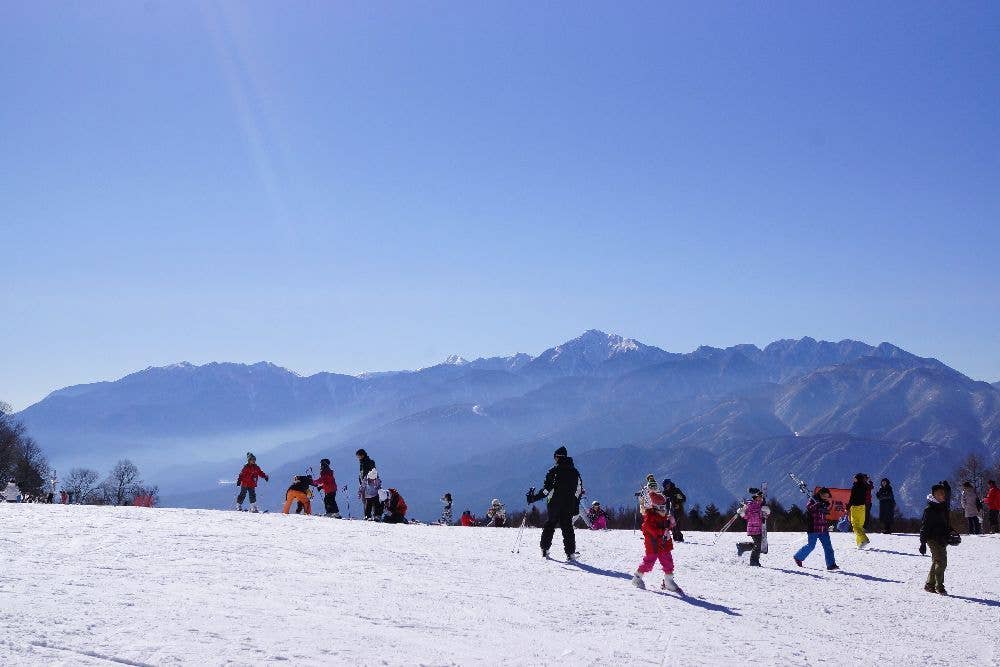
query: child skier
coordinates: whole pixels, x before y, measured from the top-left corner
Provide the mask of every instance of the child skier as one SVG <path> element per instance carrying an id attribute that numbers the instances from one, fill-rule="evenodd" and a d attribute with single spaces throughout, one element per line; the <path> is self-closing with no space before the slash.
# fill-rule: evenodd
<path id="1" fill-rule="evenodd" d="M 384 506 L 386 514 L 382 519 L 382 523 L 388 523 L 392 524 L 397 523 L 408 523 L 405 517 L 407 506 L 404 500 L 397 490 L 392 487 L 387 490 L 383 489 L 378 491 L 378 499 L 380 504 Z"/>
<path id="2" fill-rule="evenodd" d="M 646 487 L 640 498 L 640 510 L 643 515 L 642 530 L 645 546 L 645 555 L 632 579 L 632 584 L 641 589 L 645 589 L 643 575 L 653 570 L 655 561 L 659 560 L 664 572 L 663 589 L 683 593 L 673 579 L 674 564 L 671 552 L 673 548 L 672 529 L 674 525 L 673 518 L 667 507 L 668 500 L 660 491 L 654 476 L 648 475 Z"/>
<path id="3" fill-rule="evenodd" d="M 323 458 L 320 463 L 320 476 L 311 483 L 324 491 L 323 503 L 324 501 L 325 517 L 341 518 L 336 499 L 336 495 L 338 487 L 336 481 L 329 459 Z"/>
<path id="4" fill-rule="evenodd" d="M 924 590 L 931 593 L 948 595 L 944 585 L 944 575 L 947 565 L 947 548 L 952 529 L 950 523 L 949 511 L 946 501 L 947 492 L 944 486 L 936 483 L 932 488 L 932 492 L 927 496 L 928 504 L 923 513 L 920 530 L 920 543 L 919 550 L 922 555 L 926 555 L 927 547 L 931 550 L 932 562 Z"/>
<path id="5" fill-rule="evenodd" d="M 236 501 L 237 510 L 244 511 L 242 505 L 244 500 L 248 495 L 251 504 L 250 511 L 255 513 L 259 511 L 256 502 L 256 489 L 259 478 L 263 478 L 269 482 L 269 476 L 256 464 L 256 459 L 253 453 L 247 452 L 247 462 L 241 470 L 237 479 L 237 484 L 240 488 L 239 494 Z"/>
<path id="6" fill-rule="evenodd" d="M 292 483 L 286 492 L 286 496 L 283 511 L 284 514 L 288 514 L 293 502 L 298 502 L 306 515 L 311 515 L 311 502 L 308 494 L 313 481 L 311 475 L 298 475 L 292 478 Z M 297 508 L 296 513 L 300 513 Z"/>
<path id="7" fill-rule="evenodd" d="M 607 516 L 605 511 L 600 504 L 599 501 L 594 501 L 587 512 L 590 523 L 591 530 L 607 530 Z"/>
<path id="8" fill-rule="evenodd" d="M 465 527 L 470 527 L 475 526 L 475 520 L 472 515 L 470 510 L 465 510 L 461 516 L 460 521 L 461 525 Z"/>
<path id="9" fill-rule="evenodd" d="M 488 520 L 487 526 L 491 527 L 504 527 L 506 520 L 506 513 L 505 508 L 499 499 L 493 499 L 490 507 L 487 511 L 486 516 Z"/>
<path id="10" fill-rule="evenodd" d="M 453 503 L 451 493 L 446 492 L 441 499 L 443 506 L 442 513 L 438 523 L 442 525 L 451 525 L 453 522 L 453 509 L 452 511 Z"/>
<path id="11" fill-rule="evenodd" d="M 808 524 L 807 544 L 802 547 L 793 557 L 798 567 L 802 567 L 804 559 L 813 551 L 818 540 L 823 547 L 827 570 L 833 571 L 840 569 L 836 562 L 831 540 L 828 530 L 828 523 L 827 516 L 832 498 L 832 494 L 828 488 L 822 487 L 811 497 L 806 506 L 806 512 Z"/>
<path id="12" fill-rule="evenodd" d="M 379 491 L 381 488 L 381 482 L 379 478 L 377 469 L 371 468 L 361 480 L 361 484 L 359 487 L 358 494 L 364 505 L 364 519 L 378 521 L 382 513 L 382 506 L 379 500 Z"/>
<path id="13" fill-rule="evenodd" d="M 760 560 L 763 532 L 763 525 L 770 513 L 770 508 L 765 504 L 763 492 L 757 488 L 750 488 L 748 491 L 752 499 L 742 505 L 738 512 L 739 516 L 747 522 L 746 533 L 751 538 L 751 542 L 737 543 L 737 553 L 740 558 L 745 551 L 751 551 L 750 566 L 761 567 Z"/>

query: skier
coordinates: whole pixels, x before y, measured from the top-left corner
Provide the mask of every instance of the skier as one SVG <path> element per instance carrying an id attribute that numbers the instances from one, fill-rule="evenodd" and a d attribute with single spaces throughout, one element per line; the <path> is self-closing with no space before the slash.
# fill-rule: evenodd
<path id="1" fill-rule="evenodd" d="M 737 543 L 737 553 L 740 558 L 745 551 L 751 551 L 750 566 L 761 567 L 760 558 L 763 535 L 763 525 L 770 513 L 770 509 L 765 503 L 763 492 L 757 488 L 750 488 L 748 491 L 751 497 L 750 501 L 743 504 L 737 512 L 747 522 L 746 531 L 747 535 L 751 538 L 751 542 Z"/>
<path id="2" fill-rule="evenodd" d="M 404 500 L 397 490 L 393 488 L 386 489 L 380 489 L 378 492 L 378 501 L 385 509 L 386 515 L 382 518 L 382 522 L 391 524 L 400 523 L 404 524 L 408 523 L 405 517 L 407 506 Z"/>
<path id="3" fill-rule="evenodd" d="M 438 523 L 442 525 L 451 525 L 453 522 L 453 502 L 451 492 L 446 492 L 441 499 L 443 506 L 442 513 Z"/>
<path id="4" fill-rule="evenodd" d="M 892 533 L 896 503 L 894 497 L 894 492 L 889 479 L 883 478 L 880 483 L 880 487 L 876 494 L 879 504 L 879 518 L 883 528 L 883 533 L 888 534 Z"/>
<path id="5" fill-rule="evenodd" d="M 673 525 L 673 518 L 668 508 L 668 499 L 660 490 L 653 475 L 648 475 L 645 489 L 640 495 L 640 510 L 643 515 L 641 530 L 644 538 L 645 556 L 633 576 L 632 584 L 641 589 L 645 589 L 644 574 L 652 571 L 654 564 L 658 559 L 664 572 L 664 579 L 661 587 L 666 590 L 683 593 L 673 580 L 674 564 L 672 556 L 673 544 L 671 529 Z"/>
<path id="6" fill-rule="evenodd" d="M 469 527 L 475 526 L 475 520 L 472 515 L 470 510 L 465 510 L 461 516 L 460 521 L 461 526 Z"/>
<path id="7" fill-rule="evenodd" d="M 588 511 L 588 518 L 590 519 L 591 529 L 594 530 L 607 530 L 607 514 L 598 501 L 593 501 L 591 507 Z"/>
<path id="8" fill-rule="evenodd" d="M 684 508 L 686 500 L 685 494 L 673 483 L 671 479 L 664 479 L 662 484 L 663 490 L 663 494 L 667 497 L 670 511 L 674 519 L 674 526 L 672 530 L 673 540 L 679 542 L 683 542 L 684 538 L 681 529 L 681 523 L 684 517 Z"/>
<path id="9" fill-rule="evenodd" d="M 237 510 L 243 511 L 242 503 L 248 495 L 250 502 L 250 511 L 255 513 L 259 511 L 257 506 L 256 497 L 256 489 L 259 478 L 263 478 L 269 482 L 269 476 L 256 464 L 256 458 L 253 453 L 247 452 L 247 462 L 241 470 L 237 479 L 237 484 L 240 488 L 239 494 L 236 501 Z"/>
<path id="10" fill-rule="evenodd" d="M 3 495 L 6 501 L 12 503 L 20 502 L 20 497 L 21 493 L 15 479 L 11 478 L 9 481 L 3 493 Z"/>
<path id="11" fill-rule="evenodd" d="M 370 468 L 360 482 L 358 494 L 364 505 L 364 519 L 378 521 L 382 513 L 382 505 L 379 499 L 379 491 L 381 488 L 381 482 L 376 468 Z"/>
<path id="12" fill-rule="evenodd" d="M 329 459 L 325 458 L 320 461 L 320 472 L 319 477 L 313 480 L 313 485 L 318 488 L 324 491 L 323 503 L 324 501 L 325 516 L 335 518 L 341 518 L 336 498 L 338 487 Z"/>
<path id="13" fill-rule="evenodd" d="M 872 483 L 866 474 L 859 473 L 855 475 L 848 504 L 848 510 L 858 549 L 864 549 L 870 541 L 865 532 L 866 507 L 867 499 Z"/>
<path id="14" fill-rule="evenodd" d="M 492 527 L 503 527 L 506 522 L 506 512 L 505 508 L 499 499 L 493 499 L 489 508 L 486 513 L 486 518 L 488 519 L 487 526 Z"/>
<path id="15" fill-rule="evenodd" d="M 555 464 L 546 475 L 542 490 L 536 493 L 533 486 L 526 494 L 527 502 L 531 504 L 544 498 L 547 503 L 547 519 L 543 527 L 540 544 L 543 557 L 548 557 L 555 529 L 558 524 L 562 532 L 564 549 L 568 560 L 574 560 L 576 555 L 575 531 L 572 524 L 574 515 L 578 513 L 580 497 L 583 489 L 582 480 L 565 446 L 560 446 L 553 454 Z"/>
<path id="16" fill-rule="evenodd" d="M 988 491 L 986 496 L 985 503 L 988 513 L 990 531 L 994 533 L 1000 532 L 1000 491 L 995 480 L 988 480 Z"/>
<path id="17" fill-rule="evenodd" d="M 932 487 L 931 494 L 927 495 L 928 504 L 923 513 L 921 522 L 919 551 L 922 555 L 926 555 L 927 548 L 930 547 L 932 562 L 924 590 L 931 593 L 948 595 L 944 585 L 944 576 L 947 565 L 947 547 L 951 532 L 949 509 L 946 501 L 947 495 L 947 489 L 941 484 L 937 484 Z"/>
<path id="18" fill-rule="evenodd" d="M 828 526 L 827 516 L 832 498 L 830 490 L 823 486 L 808 501 L 806 507 L 806 513 L 808 524 L 808 542 L 793 557 L 798 566 L 802 568 L 804 559 L 814 550 L 817 540 L 821 543 L 823 547 L 827 570 L 833 571 L 840 569 L 836 562 L 830 536 L 827 530 Z"/>
<path id="19" fill-rule="evenodd" d="M 965 481 L 962 486 L 961 495 L 961 506 L 968 525 L 969 534 L 981 534 L 981 524 L 979 516 L 979 512 L 982 506 L 982 502 L 970 481 Z"/>
<path id="20" fill-rule="evenodd" d="M 308 493 L 312 484 L 312 476 L 307 474 L 305 475 L 297 475 L 292 478 L 292 483 L 286 491 L 285 502 L 282 510 L 283 514 L 289 514 L 292 503 L 297 502 L 299 506 L 296 510 L 296 514 L 303 510 L 306 515 L 311 515 L 311 502 Z"/>

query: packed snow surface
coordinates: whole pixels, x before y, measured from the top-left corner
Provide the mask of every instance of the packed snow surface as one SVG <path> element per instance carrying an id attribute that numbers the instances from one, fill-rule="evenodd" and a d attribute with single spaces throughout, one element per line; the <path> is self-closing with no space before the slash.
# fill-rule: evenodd
<path id="1" fill-rule="evenodd" d="M 874 535 L 871 551 L 852 549 L 850 534 L 833 535 L 842 573 L 827 573 L 819 548 L 800 570 L 790 556 L 803 541 L 802 534 L 773 534 L 764 569 L 751 568 L 734 556 L 738 533 L 725 534 L 713 547 L 711 534 L 693 533 L 675 550 L 676 578 L 688 597 L 659 592 L 659 572 L 646 575 L 651 590 L 639 591 L 628 582 L 643 550 L 639 533 L 578 531 L 580 564 L 541 559 L 537 546 L 539 530 L 526 530 L 520 554 L 511 553 L 517 530 L 380 524 L 312 517 L 191 510 L 0 504 L 0 665 L 10 665 L 502 664 L 620 665 L 995 664 L 1000 660 L 1000 575 L 1000 536 L 966 537 L 961 546 L 949 549 L 948 598 L 921 590 L 930 559 L 918 555 L 916 537 Z M 558 531 L 553 553 L 561 554 Z"/>

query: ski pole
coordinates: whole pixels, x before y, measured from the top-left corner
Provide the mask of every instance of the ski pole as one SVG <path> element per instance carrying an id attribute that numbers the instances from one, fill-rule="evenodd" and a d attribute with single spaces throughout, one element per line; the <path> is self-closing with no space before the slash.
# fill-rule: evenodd
<path id="1" fill-rule="evenodd" d="M 523 532 L 526 525 L 526 521 L 530 507 L 530 503 L 526 508 L 522 518 L 522 521 L 518 530 L 516 537 L 515 544 L 510 553 L 519 553 L 519 549 Z"/>

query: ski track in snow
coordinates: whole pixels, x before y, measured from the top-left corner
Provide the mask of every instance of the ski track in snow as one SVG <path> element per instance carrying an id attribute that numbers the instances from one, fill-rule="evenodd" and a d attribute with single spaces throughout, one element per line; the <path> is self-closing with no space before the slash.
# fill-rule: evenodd
<path id="1" fill-rule="evenodd" d="M 819 546 L 800 570 L 790 556 L 804 540 L 803 534 L 772 533 L 763 569 L 752 569 L 734 555 L 739 533 L 727 533 L 712 547 L 712 534 L 693 533 L 675 550 L 676 576 L 687 597 L 661 592 L 658 569 L 645 577 L 650 590 L 638 591 L 628 581 L 642 554 L 641 533 L 577 531 L 581 563 L 542 559 L 537 548 L 539 530 L 527 530 L 520 554 L 511 554 L 516 530 L 427 526 L 396 526 L 310 517 L 195 510 L 0 504 L 3 564 L 0 574 L 0 665 L 499 664 L 605 664 L 716 665 L 736 660 L 785 665 L 854 664 L 997 664 L 1000 659 L 1000 581 L 994 566 L 1000 559 L 1000 536 L 965 537 L 961 546 L 950 549 L 946 583 L 953 597 L 932 596 L 921 589 L 930 561 L 918 554 L 916 537 L 873 535 L 872 551 L 858 552 L 849 533 L 832 535 L 843 573 L 827 573 Z M 562 551 L 558 530 L 553 553 Z"/>

